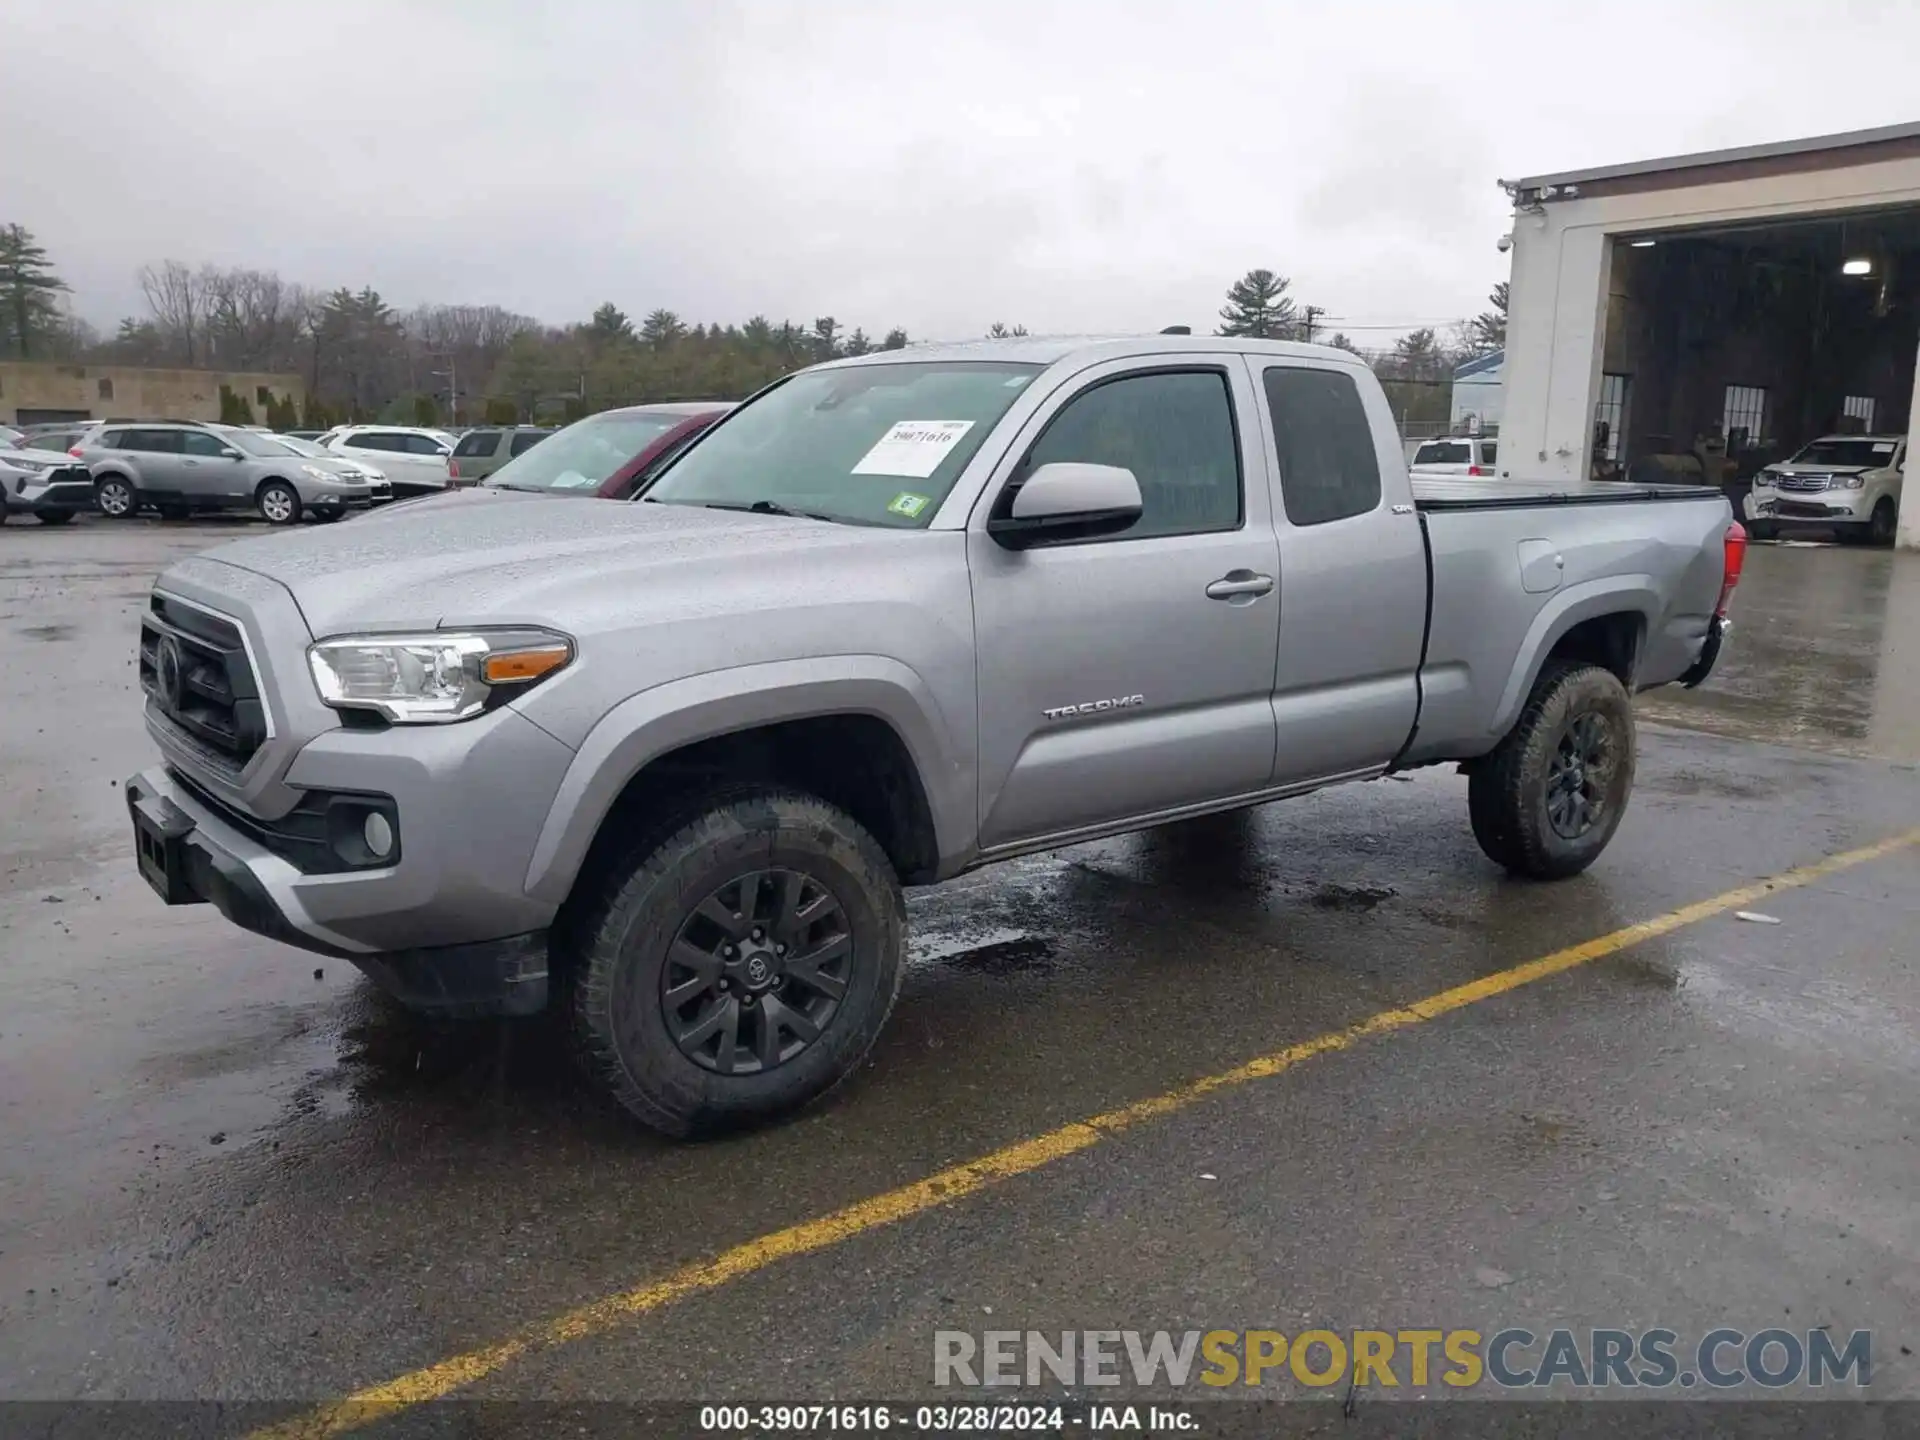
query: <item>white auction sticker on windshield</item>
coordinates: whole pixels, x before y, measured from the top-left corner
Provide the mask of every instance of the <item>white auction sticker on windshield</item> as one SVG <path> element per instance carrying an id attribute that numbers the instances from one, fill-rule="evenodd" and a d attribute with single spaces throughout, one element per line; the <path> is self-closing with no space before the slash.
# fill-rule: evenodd
<path id="1" fill-rule="evenodd" d="M 974 421 L 899 421 L 853 466 L 851 474 L 922 478 L 930 477 L 961 439 L 973 427 Z"/>

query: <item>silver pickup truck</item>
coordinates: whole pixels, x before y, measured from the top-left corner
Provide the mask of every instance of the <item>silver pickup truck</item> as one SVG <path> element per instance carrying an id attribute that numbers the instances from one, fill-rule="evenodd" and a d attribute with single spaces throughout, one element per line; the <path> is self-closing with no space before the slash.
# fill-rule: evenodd
<path id="1" fill-rule="evenodd" d="M 1464 765 L 1472 833 L 1493 861 L 1526 877 L 1569 877 L 1600 855 L 1626 807 L 1636 762 L 1632 690 L 1702 680 L 1714 664 L 1746 539 L 1717 490 L 1621 486 L 1566 491 L 1489 478 L 1411 489 L 1392 417 L 1374 376 L 1343 351 L 1269 342 L 1170 336 L 1094 343 L 1024 341 L 908 350 L 827 363 L 778 382 L 719 423 L 632 503 L 571 504 L 483 488 L 324 530 L 243 540 L 173 564 L 156 582 L 139 640 L 146 723 L 165 760 L 127 782 L 140 870 L 171 905 L 210 901 L 248 930 L 353 962 L 410 1004 L 447 1013 L 525 1013 L 564 1003 L 591 1071 L 634 1116 L 675 1135 L 789 1112 L 845 1077 L 875 1041 L 902 982 L 906 886 L 933 883 L 998 859 L 1445 761 Z"/>

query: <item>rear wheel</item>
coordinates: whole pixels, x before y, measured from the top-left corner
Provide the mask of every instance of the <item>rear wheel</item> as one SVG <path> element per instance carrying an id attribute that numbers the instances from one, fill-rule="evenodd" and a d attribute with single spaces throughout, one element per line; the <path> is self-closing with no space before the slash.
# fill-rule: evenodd
<path id="1" fill-rule="evenodd" d="M 754 786 L 693 799 L 587 884 L 569 980 L 574 1033 L 589 1072 L 631 1115 L 676 1138 L 768 1120 L 802 1107 L 845 1078 L 868 1052 L 893 1006 L 901 980 L 905 925 L 903 897 L 893 867 L 872 837 L 846 813 L 806 794 Z"/>
<path id="2" fill-rule="evenodd" d="M 283 526 L 297 523 L 301 517 L 302 505 L 297 491 L 285 481 L 269 480 L 259 488 L 256 498 L 259 513 L 270 525 Z"/>
<path id="3" fill-rule="evenodd" d="M 1487 856 L 1514 873 L 1538 879 L 1565 878 L 1586 869 L 1605 849 L 1625 812 L 1635 770 L 1636 733 L 1630 696 L 1616 675 L 1593 665 L 1553 661 L 1543 669 L 1516 724 L 1499 746 L 1474 766 L 1469 781 L 1469 807 L 1474 836 Z"/>
<path id="4" fill-rule="evenodd" d="M 112 519 L 128 519 L 133 517 L 138 509 L 137 495 L 131 483 L 123 477 L 115 475 L 101 478 L 95 485 L 95 498 L 97 507 L 101 513 Z"/>

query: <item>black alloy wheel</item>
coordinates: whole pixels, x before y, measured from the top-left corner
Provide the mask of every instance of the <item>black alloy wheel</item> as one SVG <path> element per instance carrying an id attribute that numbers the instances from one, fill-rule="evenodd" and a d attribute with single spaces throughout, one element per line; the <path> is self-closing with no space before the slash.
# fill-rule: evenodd
<path id="1" fill-rule="evenodd" d="M 1572 718 L 1564 731 L 1549 766 L 1546 801 L 1547 817 L 1556 834 L 1568 840 L 1580 839 L 1604 819 L 1616 750 L 1605 714 L 1587 711 Z"/>
<path id="2" fill-rule="evenodd" d="M 851 978 L 853 943 L 844 908 L 831 889 L 813 877 L 791 869 L 755 870 L 715 890 L 693 908 L 679 927 L 661 971 L 661 1002 L 668 1033 L 683 1055 L 705 1069 L 727 1076 L 765 1073 L 795 1059 L 817 1040 L 840 1007 Z"/>

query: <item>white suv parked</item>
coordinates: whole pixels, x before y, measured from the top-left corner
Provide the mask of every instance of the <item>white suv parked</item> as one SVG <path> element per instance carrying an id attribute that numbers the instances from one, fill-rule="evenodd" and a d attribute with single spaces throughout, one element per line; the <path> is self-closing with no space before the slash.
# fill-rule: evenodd
<path id="1" fill-rule="evenodd" d="M 1493 477 L 1496 473 L 1497 440 L 1489 438 L 1462 436 L 1440 438 L 1421 442 L 1409 466 L 1410 475 L 1414 478 L 1465 477 Z"/>
<path id="2" fill-rule="evenodd" d="M 330 453 L 376 465 L 389 479 L 395 500 L 446 491 L 449 485 L 447 463 L 456 443 L 452 434 L 431 428 L 379 425 L 340 426 L 321 435 L 316 442 Z"/>
<path id="3" fill-rule="evenodd" d="M 1768 466 L 1756 474 L 1746 508 L 1754 538 L 1771 538 L 1784 523 L 1831 527 L 1844 542 L 1890 545 L 1895 538 L 1907 445 L 1905 435 L 1828 435 L 1812 441 L 1791 458 Z"/>

